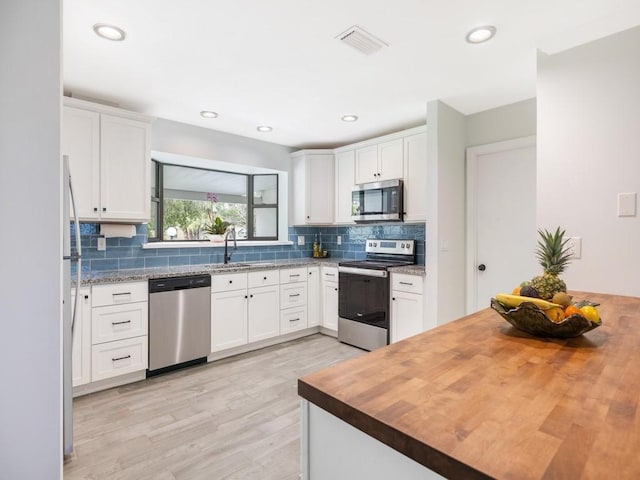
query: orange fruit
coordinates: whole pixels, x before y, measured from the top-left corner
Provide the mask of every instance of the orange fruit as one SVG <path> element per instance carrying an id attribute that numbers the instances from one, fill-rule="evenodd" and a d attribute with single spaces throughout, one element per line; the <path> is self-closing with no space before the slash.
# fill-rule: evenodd
<path id="1" fill-rule="evenodd" d="M 517 287 L 516 287 L 512 290 L 512 294 L 515 295 L 520 295 L 520 293 L 521 287 L 519 286 Z"/>
<path id="2" fill-rule="evenodd" d="M 565 312 L 565 317 L 568 317 L 575 314 L 582 315 L 582 314 L 579 308 L 578 308 L 574 305 L 570 305 L 566 307 Z"/>
<path id="3" fill-rule="evenodd" d="M 587 305 L 580 308 L 582 315 L 590 321 L 594 323 L 598 323 L 600 319 L 599 313 L 595 307 L 588 305 Z"/>
<path id="4" fill-rule="evenodd" d="M 560 307 L 552 307 L 554 308 L 547 309 L 545 312 L 546 316 L 553 322 L 556 323 L 560 323 L 565 317 L 564 310 Z"/>

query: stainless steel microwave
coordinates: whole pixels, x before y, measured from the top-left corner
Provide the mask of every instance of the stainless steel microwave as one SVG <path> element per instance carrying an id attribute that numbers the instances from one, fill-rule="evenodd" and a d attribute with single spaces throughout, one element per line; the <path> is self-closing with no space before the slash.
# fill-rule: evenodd
<path id="1" fill-rule="evenodd" d="M 399 179 L 390 180 L 360 184 L 354 186 L 352 190 L 352 219 L 357 223 L 388 221 L 403 221 L 403 181 Z"/>

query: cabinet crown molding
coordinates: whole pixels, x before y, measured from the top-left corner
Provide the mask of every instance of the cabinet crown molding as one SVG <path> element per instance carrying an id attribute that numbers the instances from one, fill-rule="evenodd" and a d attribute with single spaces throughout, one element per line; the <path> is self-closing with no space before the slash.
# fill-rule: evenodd
<path id="1" fill-rule="evenodd" d="M 151 116 L 107 105 L 100 104 L 76 98 L 64 96 L 63 101 L 64 106 L 74 107 L 77 108 L 120 117 L 149 123 L 155 121 L 156 117 Z"/>

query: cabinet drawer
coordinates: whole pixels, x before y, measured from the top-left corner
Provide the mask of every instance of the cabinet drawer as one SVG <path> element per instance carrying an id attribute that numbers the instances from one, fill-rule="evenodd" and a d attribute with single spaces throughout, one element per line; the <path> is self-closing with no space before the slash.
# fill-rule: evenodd
<path id="1" fill-rule="evenodd" d="M 279 271 L 276 269 L 272 270 L 266 270 L 248 273 L 248 287 L 252 288 L 265 286 L 278 285 L 279 281 Z"/>
<path id="2" fill-rule="evenodd" d="M 98 344 L 111 341 L 147 335 L 148 331 L 148 302 L 138 302 L 129 304 L 92 308 L 92 344 Z"/>
<path id="3" fill-rule="evenodd" d="M 122 340 L 96 345 L 92 347 L 92 381 L 96 381 L 108 378 L 126 374 L 146 369 L 148 364 L 148 336 L 143 336 L 130 339 Z"/>
<path id="4" fill-rule="evenodd" d="M 284 309 L 304 305 L 306 305 L 307 299 L 307 287 L 306 283 L 302 284 L 298 283 L 299 284 L 288 284 L 280 286 L 280 308 Z"/>
<path id="5" fill-rule="evenodd" d="M 415 275 L 396 273 L 392 273 L 392 291 L 402 291 L 406 292 L 413 293 L 423 294 L 423 277 L 419 275 Z"/>
<path id="6" fill-rule="evenodd" d="M 322 266 L 322 273 L 321 273 L 323 281 L 327 281 L 336 282 L 338 281 L 338 268 L 336 267 L 332 267 Z"/>
<path id="7" fill-rule="evenodd" d="M 307 271 L 306 267 L 301 267 L 299 268 L 288 268 L 280 270 L 280 284 L 292 283 L 297 282 L 306 282 Z"/>
<path id="8" fill-rule="evenodd" d="M 227 274 L 212 274 L 211 291 L 214 292 L 218 292 L 238 290 L 247 288 L 247 273 L 231 273 Z"/>
<path id="9" fill-rule="evenodd" d="M 92 307 L 115 305 L 127 303 L 148 301 L 148 282 L 133 282 L 131 283 L 122 283 L 103 285 L 97 285 L 92 287 Z"/>
<path id="10" fill-rule="evenodd" d="M 280 311 L 280 334 L 282 335 L 291 332 L 307 328 L 307 311 L 306 306 L 301 306 L 299 307 L 292 308 Z"/>

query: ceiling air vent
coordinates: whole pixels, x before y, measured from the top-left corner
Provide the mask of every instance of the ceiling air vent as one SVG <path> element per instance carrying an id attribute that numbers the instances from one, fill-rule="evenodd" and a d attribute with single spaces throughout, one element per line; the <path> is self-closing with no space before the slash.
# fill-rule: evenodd
<path id="1" fill-rule="evenodd" d="M 389 45 L 387 43 L 369 33 L 357 25 L 354 25 L 336 37 L 334 37 L 342 42 L 349 45 L 364 54 L 367 55 L 373 54 L 382 48 Z"/>

